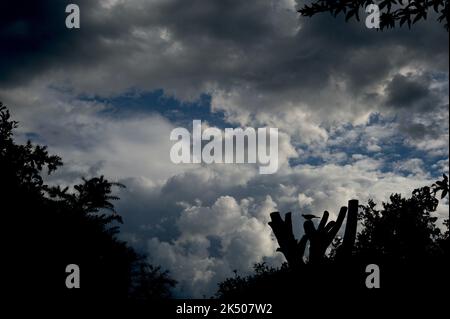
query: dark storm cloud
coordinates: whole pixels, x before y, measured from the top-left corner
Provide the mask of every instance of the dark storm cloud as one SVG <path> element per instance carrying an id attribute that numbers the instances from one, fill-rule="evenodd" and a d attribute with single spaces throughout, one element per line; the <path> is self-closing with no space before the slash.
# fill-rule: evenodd
<path id="1" fill-rule="evenodd" d="M 27 81 L 39 73 L 69 60 L 73 48 L 81 42 L 81 32 L 76 33 L 70 32 L 64 27 L 66 18 L 65 7 L 71 1 L 33 1 L 19 0 L 17 1 L 1 1 L 0 6 L 0 41 L 2 48 L 0 52 L 0 84 L 5 85 L 13 85 L 18 82 Z M 90 7 L 89 1 L 82 1 L 86 7 Z"/>
<path id="2" fill-rule="evenodd" d="M 159 3 L 157 13 L 155 16 L 159 22 L 174 31 L 179 38 L 192 40 L 199 43 L 205 39 L 219 39 L 232 45 L 238 45 L 249 46 L 267 39 L 278 35 L 277 28 L 274 28 L 273 21 L 266 15 L 276 4 L 269 1 L 262 1 L 258 4 L 251 1 L 237 1 L 233 0 L 213 1 L 196 0 L 190 1 L 179 1 L 170 0 Z"/>
<path id="3" fill-rule="evenodd" d="M 396 116 L 399 126 L 399 130 L 414 141 L 430 141 L 438 139 L 447 139 L 448 133 L 448 77 L 440 78 L 427 73 L 415 74 L 408 73 L 407 75 L 397 74 L 387 83 L 384 92 L 384 109 L 389 111 Z"/>
<path id="4" fill-rule="evenodd" d="M 264 122 L 273 113 L 302 109 L 314 125 L 348 122 L 364 117 L 370 112 L 381 112 L 398 116 L 402 132 L 416 139 L 429 130 L 436 137 L 446 133 L 445 118 L 442 113 L 443 101 L 448 99 L 448 91 L 431 88 L 437 83 L 449 82 L 446 78 L 435 81 L 435 74 L 448 74 L 448 33 L 431 16 L 427 23 L 418 24 L 411 30 L 404 28 L 379 32 L 367 29 L 362 22 L 347 23 L 342 19 L 323 14 L 310 19 L 298 17 L 293 0 L 265 1 L 211 0 L 99 1 L 76 1 L 81 10 L 81 30 L 67 30 L 64 25 L 66 1 L 37 0 L 29 3 L 25 1 L 3 1 L 0 37 L 1 43 L 6 43 L 0 52 L 0 88 L 26 86 L 26 82 L 37 78 L 46 86 L 62 87 L 75 95 L 84 94 L 95 96 L 119 96 L 131 88 L 144 91 L 159 89 L 179 99 L 196 99 L 206 93 L 212 97 L 212 104 L 215 109 L 224 110 L 231 120 Z M 292 133 L 288 126 L 297 123 L 274 122 Z M 250 114 L 248 119 L 240 115 L 246 112 Z"/>
<path id="5" fill-rule="evenodd" d="M 5 86 L 14 86 L 26 83 L 40 75 L 45 75 L 49 72 L 56 70 L 70 71 L 76 69 L 88 69 L 100 61 L 117 54 L 123 54 L 122 49 L 118 47 L 113 51 L 105 44 L 107 40 L 116 39 L 126 36 L 133 24 L 124 17 L 125 13 L 119 9 L 113 16 L 101 5 L 102 1 L 79 0 L 75 1 L 65 0 L 7 0 L 0 3 L 0 42 L 2 46 L 0 53 L 0 85 Z M 73 3 L 77 4 L 81 12 L 81 29 L 67 29 L 65 22 L 68 13 L 65 12 L 67 5 Z"/>
<path id="6" fill-rule="evenodd" d="M 430 81 L 425 77 L 415 78 L 412 76 L 405 76 L 397 73 L 388 85 L 385 91 L 387 94 L 386 105 L 401 109 L 408 108 L 418 112 L 429 111 L 433 108 L 439 106 L 439 97 L 430 88 Z"/>
<path id="7" fill-rule="evenodd" d="M 162 88 L 181 97 L 198 95 L 213 88 L 245 94 L 257 95 L 261 93 L 262 98 L 252 102 L 262 108 L 272 108 L 284 101 L 325 105 L 317 96 L 321 90 L 332 91 L 335 80 L 344 83 L 347 93 L 354 97 L 371 89 L 374 84 L 388 76 L 391 70 L 413 62 L 433 68 L 447 67 L 445 38 L 449 35 L 434 22 L 416 27 L 414 33 L 406 29 L 384 32 L 376 32 L 366 29 L 363 23 L 347 23 L 324 14 L 310 19 L 300 19 L 289 1 L 268 1 L 204 0 L 127 1 L 108 8 L 95 1 L 78 1 L 82 17 L 80 30 L 67 30 L 64 26 L 66 1 L 38 1 L 30 4 L 26 1 L 8 1 L 8 8 L 2 8 L 8 17 L 1 24 L 0 41 L 7 44 L 1 52 L 0 79 L 2 84 L 18 84 L 49 71 L 61 71 L 74 88 L 91 93 L 116 94 L 130 87 L 139 87 L 146 90 Z M 255 108 L 250 101 L 245 100 L 246 107 Z M 164 41 L 160 36 L 163 32 L 168 36 Z"/>

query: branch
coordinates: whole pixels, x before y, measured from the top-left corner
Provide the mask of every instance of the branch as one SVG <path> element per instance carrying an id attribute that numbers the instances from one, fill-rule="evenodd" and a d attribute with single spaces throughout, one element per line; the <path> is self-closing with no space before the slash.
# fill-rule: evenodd
<path id="1" fill-rule="evenodd" d="M 278 243 L 280 247 L 276 250 L 283 253 L 287 261 L 290 266 L 295 267 L 303 264 L 303 257 L 306 245 L 308 238 L 304 235 L 301 240 L 297 241 L 293 233 L 292 224 L 292 217 L 290 212 L 285 215 L 285 220 L 283 221 L 281 217 L 279 212 L 274 212 L 270 214 L 271 220 L 269 223 L 269 225 L 272 229 L 277 239 Z"/>

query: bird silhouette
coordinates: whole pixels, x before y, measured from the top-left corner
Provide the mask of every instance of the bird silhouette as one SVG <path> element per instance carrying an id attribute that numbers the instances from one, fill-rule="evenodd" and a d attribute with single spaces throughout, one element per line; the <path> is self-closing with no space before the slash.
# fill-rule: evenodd
<path id="1" fill-rule="evenodd" d="M 302 214 L 303 218 L 307 219 L 305 220 L 310 220 L 314 218 L 318 218 L 320 217 L 310 214 Z"/>

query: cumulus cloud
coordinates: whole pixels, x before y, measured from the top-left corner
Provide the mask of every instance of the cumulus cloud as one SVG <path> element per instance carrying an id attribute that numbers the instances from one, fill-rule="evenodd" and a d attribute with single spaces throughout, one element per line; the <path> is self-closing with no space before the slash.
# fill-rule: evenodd
<path id="1" fill-rule="evenodd" d="M 413 158 L 402 162 L 395 163 L 394 165 L 396 170 L 405 172 L 409 174 L 419 175 L 423 175 L 427 174 L 424 171 L 424 166 L 423 168 L 424 163 L 421 159 L 417 158 Z"/>
<path id="2" fill-rule="evenodd" d="M 242 178 L 239 185 L 221 178 L 226 175 L 219 165 L 175 176 L 176 184 L 171 179 L 161 188 L 140 184 L 141 192 L 121 193 L 123 209 L 129 208 L 128 202 L 141 203 L 141 216 L 130 223 L 137 216 L 134 212 L 129 216 L 125 215 L 125 235 L 135 239 L 136 244 L 146 251 L 152 262 L 161 264 L 168 268 L 180 282 L 177 292 L 180 296 L 190 295 L 199 297 L 211 295 L 217 288 L 217 282 L 233 274 L 233 270 L 237 270 L 242 274 L 248 273 L 253 263 L 264 261 L 280 266 L 283 256 L 275 251 L 277 246 L 267 223 L 271 211 L 293 212 L 294 230 L 298 238 L 303 234 L 301 213 L 313 213 L 319 215 L 326 210 L 330 211 L 332 218 L 336 218 L 340 207 L 346 205 L 349 199 L 356 198 L 363 204 L 372 198 L 378 203 L 388 200 L 391 194 L 400 192 L 407 197 L 413 189 L 433 183 L 431 177 L 416 167 L 421 167 L 420 161 L 412 160 L 402 164 L 398 163 L 398 171 L 407 171 L 408 174 L 381 171 L 382 162 L 363 156 L 355 156 L 354 162 L 349 165 L 295 166 L 270 177 L 254 173 Z M 444 201 L 436 214 L 440 224 L 447 215 L 448 203 Z M 193 184 L 200 186 L 193 190 Z"/>
<path id="3" fill-rule="evenodd" d="M 211 206 L 191 205 L 186 204 L 177 221 L 177 225 L 180 235 L 172 242 L 162 242 L 155 238 L 148 239 L 148 247 L 152 260 L 169 268 L 180 282 L 178 289 L 180 294 L 186 294 L 192 296 L 212 295 L 217 290 L 216 283 L 230 275 L 234 269 L 247 273 L 256 262 L 261 262 L 263 258 L 267 261 L 269 257 L 280 262 L 281 258 L 274 253 L 277 246 L 267 223 L 269 214 L 277 208 L 270 196 L 257 205 L 252 198 L 245 198 L 238 203 L 235 198 L 228 196 L 220 196 Z"/>
<path id="4" fill-rule="evenodd" d="M 64 158 L 70 169 L 79 168 L 79 173 L 87 174 L 90 167 L 100 167 L 98 171 L 114 179 L 144 176 L 150 177 L 156 182 L 160 180 L 164 181 L 169 177 L 188 168 L 173 164 L 170 160 L 170 149 L 172 145 L 169 139 L 170 132 L 175 126 L 165 118 L 157 114 L 135 114 L 123 117 L 108 113 L 111 107 L 102 103 L 80 100 L 57 90 L 38 88 L 28 89 L 26 95 L 16 94 L 15 90 L 8 91 L 3 100 L 8 105 L 14 105 L 13 112 L 14 117 L 20 122 L 19 137 L 23 140 L 30 138 L 36 142 L 50 146 L 52 150 Z"/>

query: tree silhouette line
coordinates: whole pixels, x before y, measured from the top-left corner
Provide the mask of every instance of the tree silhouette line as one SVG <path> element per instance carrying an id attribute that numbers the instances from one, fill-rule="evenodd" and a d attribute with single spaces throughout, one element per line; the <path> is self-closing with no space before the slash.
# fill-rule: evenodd
<path id="1" fill-rule="evenodd" d="M 398 194 L 392 194 L 389 201 L 383 204 L 380 210 L 372 199 L 365 205 L 359 205 L 358 200 L 350 200 L 347 207 L 341 207 L 336 220 L 329 222 L 329 212 L 325 210 L 316 228 L 311 215 L 306 215 L 303 225 L 304 235 L 297 241 L 293 231 L 292 214 L 287 212 L 283 221 L 279 212 L 272 212 L 269 224 L 279 244 L 278 251 L 284 255 L 286 262 L 278 268 L 262 263 L 255 264 L 253 274 L 244 277 L 238 274 L 221 282 L 216 296 L 225 299 L 237 299 L 249 296 L 260 298 L 282 298 L 303 297 L 311 293 L 315 296 L 333 295 L 337 290 L 352 292 L 357 295 L 364 291 L 368 292 L 366 266 L 375 264 L 380 268 L 381 288 L 388 295 L 393 292 L 406 296 L 435 293 L 450 284 L 448 272 L 450 255 L 449 219 L 444 220 L 445 233 L 437 225 L 436 211 L 439 203 L 439 193 L 441 199 L 448 197 L 449 188 L 448 177 L 443 174 L 443 179 L 432 185 L 415 189 L 410 198 L 405 198 Z M 342 238 L 338 235 L 346 217 L 345 230 Z M 309 245 L 309 253 L 305 253 Z M 358 231 L 358 221 L 361 227 Z"/>
<path id="2" fill-rule="evenodd" d="M 18 123 L 12 120 L 8 110 L 0 101 L 0 200 L 3 231 L 3 244 L 2 261 L 6 269 L 4 273 L 6 280 L 3 286 L 9 297 L 24 304 L 36 300 L 80 302 L 136 302 L 143 303 L 153 300 L 171 297 L 171 289 L 176 283 L 167 272 L 146 262 L 146 258 L 117 237 L 122 218 L 114 209 L 113 201 L 119 199 L 112 195 L 113 187 L 125 187 L 120 184 L 110 182 L 102 176 L 88 179 L 82 179 L 81 183 L 72 187 L 50 186 L 44 182 L 44 173 L 51 174 L 62 166 L 61 157 L 49 154 L 45 146 L 34 145 L 29 141 L 24 145 L 16 144 L 13 138 L 13 132 Z M 65 282 L 67 274 L 65 270 L 68 264 L 77 264 L 80 269 L 80 289 L 67 289 Z"/>

